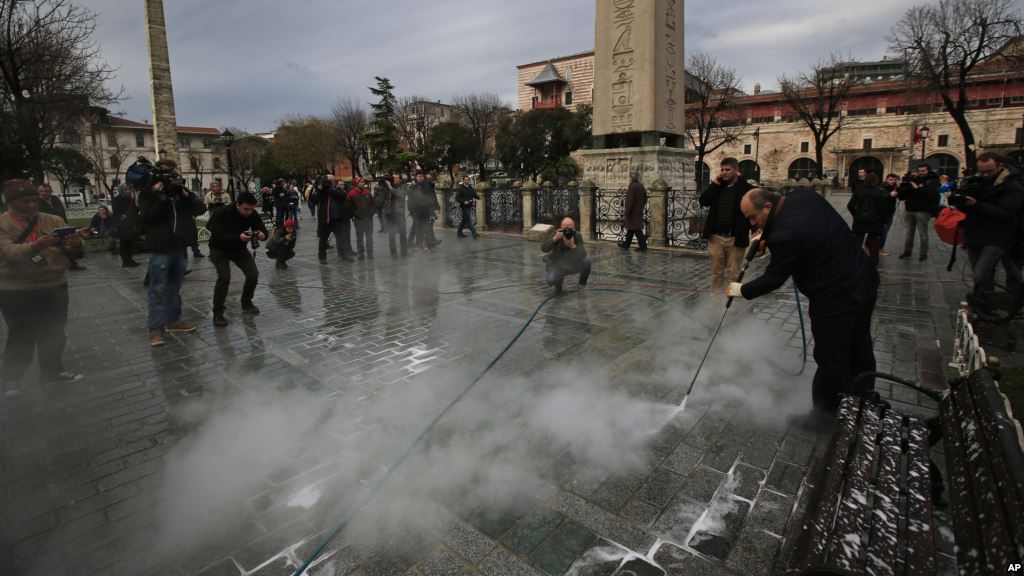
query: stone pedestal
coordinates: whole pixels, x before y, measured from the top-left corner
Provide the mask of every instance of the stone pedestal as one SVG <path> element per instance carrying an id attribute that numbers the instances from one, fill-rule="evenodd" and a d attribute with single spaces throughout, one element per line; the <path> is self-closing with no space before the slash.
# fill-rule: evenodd
<path id="1" fill-rule="evenodd" d="M 667 246 L 667 223 L 666 219 L 667 197 L 670 188 L 665 181 L 660 179 L 647 186 L 650 215 L 648 243 L 654 246 Z"/>
<path id="2" fill-rule="evenodd" d="M 584 241 L 593 241 L 593 231 L 592 226 L 594 210 L 593 200 L 595 191 L 597 187 L 596 183 L 588 180 L 583 182 L 579 188 L 579 210 L 580 220 L 577 224 L 578 231 L 583 237 Z"/>
<path id="3" fill-rule="evenodd" d="M 487 213 L 487 205 L 489 201 L 490 189 L 489 183 L 485 181 L 480 181 L 475 187 L 477 193 L 480 197 L 475 206 L 475 225 L 478 232 L 487 229 L 486 217 Z"/>
<path id="4" fill-rule="evenodd" d="M 662 180 L 672 189 L 695 190 L 694 167 L 696 151 L 659 146 L 650 147 L 619 148 L 579 151 L 583 161 L 583 178 L 593 182 L 599 189 L 608 190 L 627 189 L 629 182 L 629 172 L 634 171 L 639 173 L 641 182 L 649 189 L 656 180 Z"/>
<path id="5" fill-rule="evenodd" d="M 434 186 L 438 205 L 440 206 L 438 214 L 433 227 L 436 229 L 442 229 L 446 227 L 448 211 L 448 197 L 451 188 L 446 183 L 441 183 Z"/>
<path id="6" fill-rule="evenodd" d="M 532 181 L 528 181 L 521 187 L 522 201 L 522 209 L 523 229 L 524 233 L 534 226 L 534 211 L 535 193 L 538 189 L 538 185 Z"/>

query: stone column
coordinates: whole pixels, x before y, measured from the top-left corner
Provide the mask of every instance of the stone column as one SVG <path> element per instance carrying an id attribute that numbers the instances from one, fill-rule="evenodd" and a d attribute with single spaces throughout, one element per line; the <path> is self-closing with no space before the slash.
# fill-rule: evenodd
<path id="1" fill-rule="evenodd" d="M 475 186 L 475 188 L 480 198 L 477 202 L 475 209 L 476 225 L 477 232 L 487 229 L 486 217 L 487 215 L 487 205 L 489 201 L 490 190 L 491 188 L 488 182 L 482 181 Z"/>
<path id="2" fill-rule="evenodd" d="M 522 197 L 522 206 L 523 232 L 524 234 L 535 225 L 534 216 L 534 203 L 535 193 L 538 189 L 537 183 L 531 180 L 524 183 L 521 189 Z"/>
<path id="3" fill-rule="evenodd" d="M 159 159 L 159 152 L 164 149 L 169 159 L 178 160 L 178 151 L 175 109 L 163 6 L 163 0 L 145 0 L 145 6 L 148 36 L 148 49 L 150 61 L 151 86 L 154 132 L 154 149 Z"/>
<path id="4" fill-rule="evenodd" d="M 435 184 L 435 191 L 439 207 L 440 205 L 438 217 L 434 224 L 434 229 L 442 229 L 447 226 L 448 208 L 448 198 L 451 187 L 451 182 L 443 180 Z"/>
<path id="5" fill-rule="evenodd" d="M 667 183 L 660 179 L 653 182 L 648 190 L 648 199 L 650 210 L 650 217 L 648 241 L 650 245 L 659 246 L 667 246 L 667 222 L 666 218 L 667 198 L 667 194 L 670 189 Z"/>
<path id="6" fill-rule="evenodd" d="M 598 186 L 592 181 L 587 180 L 580 185 L 579 192 L 579 208 L 580 220 L 577 224 L 578 229 L 581 233 L 585 241 L 593 241 L 594 237 L 594 231 L 592 226 L 594 210 L 594 197 Z"/>

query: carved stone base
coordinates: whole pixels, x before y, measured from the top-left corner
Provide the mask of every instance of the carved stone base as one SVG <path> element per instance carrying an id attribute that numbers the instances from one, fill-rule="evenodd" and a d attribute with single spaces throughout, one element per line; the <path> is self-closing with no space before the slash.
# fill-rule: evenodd
<path id="1" fill-rule="evenodd" d="M 585 150 L 577 152 L 583 158 L 583 179 L 593 181 L 599 188 L 609 190 L 628 188 L 630 171 L 639 172 L 641 182 L 649 189 L 655 181 L 661 179 L 672 189 L 695 190 L 694 170 L 696 153 L 694 151 L 658 146 Z"/>

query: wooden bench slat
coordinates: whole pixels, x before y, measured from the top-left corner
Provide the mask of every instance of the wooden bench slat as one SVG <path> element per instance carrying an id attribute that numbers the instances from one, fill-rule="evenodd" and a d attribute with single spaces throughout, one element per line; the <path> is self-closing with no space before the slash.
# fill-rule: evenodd
<path id="1" fill-rule="evenodd" d="M 1004 516 L 1007 522 L 1006 532 L 1012 540 L 1008 548 L 1016 555 L 1004 560 L 1006 564 L 1021 562 L 1024 557 L 1024 457 L 1014 424 L 1007 414 L 1003 398 L 988 371 L 980 371 L 971 375 L 968 385 L 980 426 L 998 495 L 998 502 L 1002 505 Z"/>
<path id="2" fill-rule="evenodd" d="M 878 452 L 876 444 L 880 425 L 879 408 L 874 405 L 863 405 L 860 411 L 861 421 L 861 433 L 857 435 L 853 449 L 853 455 L 847 470 L 847 476 L 830 544 L 828 558 L 829 565 L 842 569 L 853 571 L 858 569 L 861 557 L 867 543 L 867 533 L 865 528 L 868 520 L 870 500 L 870 482 L 876 456 Z"/>
<path id="3" fill-rule="evenodd" d="M 879 462 L 874 487 L 874 507 L 871 513 L 871 526 L 867 552 L 866 573 L 872 576 L 894 576 L 898 553 L 897 528 L 899 516 L 899 500 L 900 496 L 902 447 L 901 417 L 892 410 L 887 410 L 882 421 Z"/>
<path id="4" fill-rule="evenodd" d="M 908 416 L 904 419 L 907 430 L 907 462 L 906 477 L 903 482 L 907 505 L 906 520 L 906 543 L 907 555 L 905 560 L 908 567 L 908 572 L 917 575 L 928 576 L 936 574 L 933 510 L 933 503 L 931 497 L 931 479 L 929 463 L 928 440 L 928 430 L 920 419 Z"/>
<path id="5" fill-rule="evenodd" d="M 824 565 L 828 548 L 828 536 L 834 521 L 847 461 L 856 436 L 861 404 L 861 399 L 846 395 L 842 400 L 837 416 L 837 423 L 830 447 L 830 452 L 826 456 L 823 478 L 812 501 L 817 504 L 816 508 L 812 508 L 802 526 L 793 554 L 796 570 L 805 570 Z"/>
<path id="6" fill-rule="evenodd" d="M 950 398 L 940 404 L 941 420 L 943 431 L 943 443 L 947 465 L 948 486 L 956 547 L 958 569 L 961 574 L 978 574 L 980 570 L 978 551 L 982 548 L 981 530 L 976 517 L 972 511 L 973 506 L 964 440 L 961 436 L 960 427 L 956 425 L 956 405 Z M 974 555 L 968 552 L 975 549 Z"/>

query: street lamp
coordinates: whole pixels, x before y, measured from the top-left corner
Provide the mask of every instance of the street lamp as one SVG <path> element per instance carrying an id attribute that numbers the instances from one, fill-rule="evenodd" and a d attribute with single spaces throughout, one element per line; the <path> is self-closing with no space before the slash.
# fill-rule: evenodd
<path id="1" fill-rule="evenodd" d="M 760 129 L 758 126 L 755 130 L 753 135 L 755 140 L 755 179 L 759 184 L 761 183 L 760 168 L 758 160 L 759 156 L 759 147 Z"/>
<path id="2" fill-rule="evenodd" d="M 220 137 L 226 149 L 227 157 L 229 181 L 228 186 L 228 193 L 232 201 L 235 201 L 233 170 L 233 164 L 231 151 L 231 147 L 234 141 L 234 136 L 230 130 L 226 129 L 221 133 Z"/>
<path id="3" fill-rule="evenodd" d="M 924 162 L 925 159 L 927 140 L 930 133 L 930 128 L 926 125 L 920 129 L 921 139 L 922 139 L 921 158 L 921 162 Z"/>

